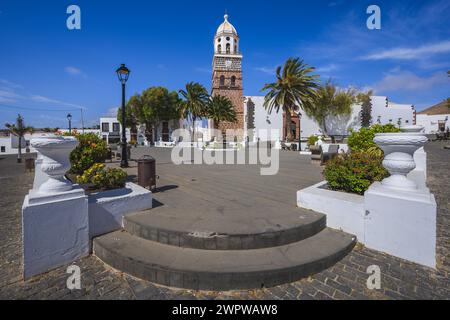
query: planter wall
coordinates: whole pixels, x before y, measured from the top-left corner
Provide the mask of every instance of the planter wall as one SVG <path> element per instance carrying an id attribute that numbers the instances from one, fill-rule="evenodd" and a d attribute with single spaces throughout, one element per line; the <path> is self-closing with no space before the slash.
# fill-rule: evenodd
<path id="1" fill-rule="evenodd" d="M 364 217 L 365 213 L 364 206 L 364 197 L 359 195 L 329 190 L 323 188 L 327 183 L 325 180 L 310 187 L 297 191 L 297 206 L 325 214 L 327 215 L 327 226 L 332 228 L 341 230 L 356 236 L 359 242 L 364 243 L 365 236 L 364 231 Z"/>
<path id="2" fill-rule="evenodd" d="M 89 235 L 91 239 L 96 236 L 117 230 L 123 227 L 123 217 L 128 214 L 152 208 L 152 192 L 136 184 L 127 182 L 125 188 L 100 192 L 89 195 Z"/>

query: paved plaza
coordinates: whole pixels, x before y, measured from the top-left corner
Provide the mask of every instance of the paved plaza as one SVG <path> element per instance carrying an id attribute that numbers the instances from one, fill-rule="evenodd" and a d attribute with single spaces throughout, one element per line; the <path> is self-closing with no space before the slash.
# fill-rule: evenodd
<path id="1" fill-rule="evenodd" d="M 31 187 L 34 173 L 25 172 L 23 163 L 19 166 L 13 157 L 6 157 L 0 160 L 0 180 L 3 186 L 0 198 L 0 217 L 2 221 L 0 228 L 0 298 L 7 299 L 235 299 L 450 299 L 450 214 L 448 181 L 450 181 L 450 152 L 442 148 L 444 143 L 432 142 L 425 147 L 428 153 L 428 186 L 435 195 L 438 205 L 438 232 L 437 237 L 438 269 L 434 270 L 356 245 L 352 252 L 335 265 L 317 274 L 293 283 L 255 290 L 217 292 L 174 289 L 153 284 L 114 270 L 92 255 L 74 262 L 81 268 L 81 290 L 70 290 L 66 288 L 67 266 L 59 268 L 24 282 L 21 275 L 21 208 L 24 196 Z M 178 210 L 182 208 L 190 213 L 213 208 L 218 217 L 224 212 L 231 210 L 254 214 L 268 206 L 291 210 L 296 207 L 296 191 L 322 180 L 320 166 L 311 163 L 308 156 L 302 156 L 295 152 L 280 152 L 280 170 L 276 176 L 260 176 L 258 165 L 187 165 L 175 166 L 170 160 L 170 149 L 150 148 L 135 148 L 132 154 L 133 160 L 149 153 L 156 158 L 159 178 L 154 195 L 154 206 L 172 206 Z M 380 290 L 367 290 L 366 282 L 369 275 L 366 271 L 369 265 L 379 265 L 382 274 Z M 128 172 L 132 181 L 136 181 L 136 163 L 131 160 Z"/>

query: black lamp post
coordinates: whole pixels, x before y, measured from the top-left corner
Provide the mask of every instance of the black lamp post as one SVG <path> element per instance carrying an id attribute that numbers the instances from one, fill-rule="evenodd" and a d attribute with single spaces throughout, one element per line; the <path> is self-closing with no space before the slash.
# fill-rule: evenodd
<path id="1" fill-rule="evenodd" d="M 300 110 L 297 114 L 299 126 L 299 151 L 301 151 L 301 121 L 302 113 L 301 115 Z"/>
<path id="2" fill-rule="evenodd" d="M 121 64 L 121 65 L 116 71 L 118 78 L 122 85 L 122 105 L 121 109 L 122 113 L 122 143 L 121 141 L 122 149 L 121 162 L 120 167 L 124 168 L 128 167 L 127 152 L 126 129 L 126 123 L 125 100 L 125 84 L 128 79 L 130 72 L 130 70 L 124 65 L 126 64 Z"/>
<path id="3" fill-rule="evenodd" d="M 69 128 L 68 126 L 69 130 L 69 134 L 71 134 L 71 124 L 72 116 L 69 112 L 69 114 L 67 114 L 68 124 L 69 122 Z"/>

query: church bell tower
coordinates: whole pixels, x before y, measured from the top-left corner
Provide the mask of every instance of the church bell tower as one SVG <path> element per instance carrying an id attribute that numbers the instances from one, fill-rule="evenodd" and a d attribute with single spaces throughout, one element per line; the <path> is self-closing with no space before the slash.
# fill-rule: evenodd
<path id="1" fill-rule="evenodd" d="M 239 38 L 236 30 L 232 24 L 228 21 L 228 15 L 225 14 L 223 23 L 218 28 L 214 38 L 214 53 L 213 64 L 212 87 L 211 96 L 220 95 L 225 96 L 229 98 L 233 104 L 237 115 L 237 119 L 236 123 L 225 122 L 221 122 L 218 129 L 224 131 L 227 129 L 240 129 L 244 130 L 244 102 L 242 80 L 242 55 L 239 46 Z"/>

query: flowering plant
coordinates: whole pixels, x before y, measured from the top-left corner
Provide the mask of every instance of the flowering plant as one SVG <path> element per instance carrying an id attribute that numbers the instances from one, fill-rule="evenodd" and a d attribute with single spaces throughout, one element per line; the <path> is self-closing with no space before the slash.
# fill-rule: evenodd
<path id="1" fill-rule="evenodd" d="M 362 194 L 366 191 L 373 182 L 380 181 L 389 176 L 389 174 L 386 169 L 382 166 L 383 155 L 380 156 L 375 154 L 364 152 L 354 152 L 346 154 L 341 154 L 335 157 L 327 163 L 323 173 L 327 181 L 330 188 L 334 190 L 340 190 L 353 193 Z"/>
<path id="2" fill-rule="evenodd" d="M 70 172 L 77 174 L 83 174 L 83 172 L 91 167 L 97 163 L 102 163 L 106 160 L 107 154 L 107 149 L 106 142 L 93 133 L 87 133 L 85 134 L 77 134 L 76 137 L 78 139 L 79 143 L 75 149 L 71 152 L 70 157 L 71 167 Z"/>
<path id="3" fill-rule="evenodd" d="M 106 190 L 120 188 L 124 187 L 127 178 L 127 174 L 124 170 L 116 168 L 106 168 L 104 164 L 96 163 L 82 174 L 77 176 L 77 182 L 83 184 L 91 184 L 97 189 L 104 189 Z"/>

